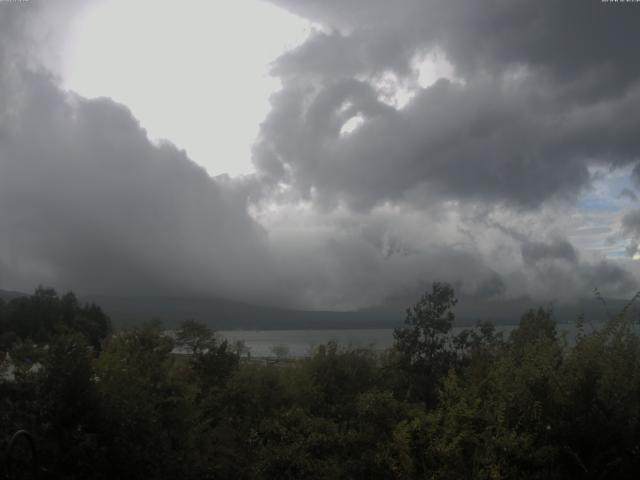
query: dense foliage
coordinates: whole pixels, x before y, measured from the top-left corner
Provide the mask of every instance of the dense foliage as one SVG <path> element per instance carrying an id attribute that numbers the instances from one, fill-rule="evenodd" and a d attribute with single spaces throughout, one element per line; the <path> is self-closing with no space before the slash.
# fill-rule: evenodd
<path id="1" fill-rule="evenodd" d="M 525 312 L 518 327 L 507 337 L 487 323 L 453 336 L 455 294 L 448 284 L 436 284 L 407 313 L 406 324 L 395 332 L 395 347 L 380 355 L 366 349 L 347 349 L 332 343 L 319 347 L 310 358 L 270 363 L 244 357 L 241 346 L 232 347 L 199 322 L 185 321 L 172 336 L 153 323 L 112 333 L 107 318 L 97 306 L 81 306 L 71 293 L 60 297 L 52 290 L 38 289 L 33 296 L 0 304 L 0 443 L 3 451 L 11 434 L 24 427 L 35 434 L 44 472 L 49 478 L 90 479 L 484 479 L 636 478 L 640 470 L 640 340 L 631 314 L 626 309 L 592 332 L 577 322 L 578 336 L 570 341 L 559 335 L 550 310 Z"/>

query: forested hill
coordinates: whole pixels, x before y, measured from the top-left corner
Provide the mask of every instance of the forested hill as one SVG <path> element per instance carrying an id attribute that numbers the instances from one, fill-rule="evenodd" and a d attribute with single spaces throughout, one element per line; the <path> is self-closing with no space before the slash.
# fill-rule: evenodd
<path id="1" fill-rule="evenodd" d="M 400 301 L 375 308 L 352 311 L 315 311 L 295 310 L 256 305 L 218 298 L 126 297 L 100 296 L 85 297 L 81 300 L 100 305 L 115 324 L 136 324 L 151 318 L 158 319 L 169 325 L 174 325 L 185 319 L 191 318 L 205 323 L 212 328 L 220 330 L 237 329 L 273 330 L 280 329 L 348 329 L 395 328 L 404 322 L 406 305 L 410 304 L 411 300 Z M 608 311 L 618 311 L 623 308 L 627 300 L 606 299 L 606 306 L 596 299 L 582 300 L 578 303 L 561 305 L 541 302 L 526 298 L 507 301 L 481 301 L 461 296 L 456 307 L 456 326 L 473 326 L 479 321 L 491 321 L 497 324 L 515 324 L 523 311 L 541 306 L 552 307 L 556 320 L 560 323 L 573 322 L 582 314 L 586 321 L 597 322 L 605 319 Z"/>
<path id="2" fill-rule="evenodd" d="M 0 288 L 0 299 L 4 300 L 5 301 L 9 301 L 15 298 L 23 297 L 28 296 L 28 294 L 20 292 L 15 291 L 1 290 Z"/>
<path id="3" fill-rule="evenodd" d="M 394 328 L 402 324 L 405 317 L 405 308 L 412 300 L 395 301 L 380 307 L 354 311 L 314 311 L 296 310 L 257 305 L 219 298 L 198 298 L 155 296 L 132 296 L 82 295 L 78 298 L 85 303 L 96 303 L 107 313 L 115 325 L 128 325 L 139 324 L 150 319 L 158 319 L 170 327 L 185 319 L 195 319 L 217 330 L 242 329 L 269 330 L 286 329 L 349 329 Z M 554 304 L 541 302 L 526 298 L 504 301 L 481 301 L 472 298 L 461 296 L 456 307 L 456 326 L 473 326 L 479 321 L 491 321 L 497 324 L 513 324 L 523 311 L 541 306 L 552 306 L 556 320 L 560 323 L 573 322 L 582 314 L 586 321 L 597 322 L 607 317 L 607 311 L 619 311 L 625 306 L 626 300 L 606 299 L 606 306 L 596 298 L 581 300 L 573 304 Z M 20 292 L 0 290 L 0 298 L 8 300 L 28 294 Z"/>
<path id="4" fill-rule="evenodd" d="M 256 305 L 218 298 L 127 297 L 91 296 L 83 299 L 100 305 L 116 324 L 135 324 L 151 318 L 158 319 L 169 325 L 176 324 L 185 319 L 191 318 L 205 323 L 215 329 L 329 329 L 352 328 L 392 328 L 400 325 L 405 315 L 402 309 L 394 311 L 388 309 L 366 310 L 350 312 L 311 311 L 284 309 L 267 306 Z"/>

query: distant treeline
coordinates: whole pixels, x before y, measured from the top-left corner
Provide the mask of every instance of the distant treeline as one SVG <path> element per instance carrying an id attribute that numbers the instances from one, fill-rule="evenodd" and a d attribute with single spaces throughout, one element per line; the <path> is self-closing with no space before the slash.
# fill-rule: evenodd
<path id="1" fill-rule="evenodd" d="M 158 322 L 112 331 L 110 321 L 98 306 L 81 304 L 72 293 L 60 296 L 53 290 L 40 288 L 33 295 L 0 302 L 0 452 L 5 452 L 12 433 L 25 428 L 35 436 L 43 478 L 78 479 L 507 479 L 636 479 L 640 471 L 640 338 L 632 310 L 624 308 L 594 330 L 576 319 L 577 337 L 570 343 L 558 334 L 551 310 L 527 310 L 508 338 L 488 323 L 452 335 L 456 298 L 451 285 L 437 283 L 406 312 L 405 325 L 395 330 L 395 345 L 381 355 L 367 349 L 344 348 L 334 343 L 320 346 L 310 358 L 265 364 L 246 359 L 242 348 L 218 339 L 207 325 L 191 320 L 183 321 L 174 338 L 166 335 Z M 25 452 L 17 451 L 17 461 L 28 461 Z"/>

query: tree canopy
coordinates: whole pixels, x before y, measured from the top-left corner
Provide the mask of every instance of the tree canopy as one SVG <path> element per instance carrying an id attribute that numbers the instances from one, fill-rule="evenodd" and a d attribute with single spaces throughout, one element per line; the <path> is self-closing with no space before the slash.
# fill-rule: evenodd
<path id="1" fill-rule="evenodd" d="M 276 364 L 244 357 L 206 326 L 192 319 L 182 323 L 173 335 L 154 322 L 111 332 L 108 319 L 97 306 L 81 306 L 73 294 L 59 296 L 52 290 L 39 288 L 34 295 L 0 304 L 0 374 L 9 362 L 14 366 L 13 376 L 0 375 L 0 450 L 5 448 L 12 433 L 23 428 L 34 433 L 45 477 L 65 479 L 371 479 L 514 479 L 632 479 L 640 470 L 640 338 L 634 316 L 629 308 L 592 331 L 585 331 L 577 320 L 578 335 L 569 342 L 560 334 L 549 309 L 527 311 L 507 337 L 488 322 L 453 335 L 455 296 L 452 286 L 438 282 L 407 311 L 406 323 L 395 331 L 395 346 L 384 353 L 340 346 L 334 342 L 320 346 L 306 359 L 281 358 Z"/>

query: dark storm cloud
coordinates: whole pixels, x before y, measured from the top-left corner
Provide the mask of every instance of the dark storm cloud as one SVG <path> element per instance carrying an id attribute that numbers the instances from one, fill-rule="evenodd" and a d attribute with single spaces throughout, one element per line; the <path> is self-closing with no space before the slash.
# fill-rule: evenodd
<path id="1" fill-rule="evenodd" d="M 577 252 L 571 243 L 563 239 L 555 239 L 549 242 L 537 242 L 525 241 L 520 248 L 525 266 L 532 268 L 539 282 L 546 283 L 561 294 L 570 291 L 573 295 L 584 296 L 596 288 L 608 295 L 620 297 L 632 294 L 637 287 L 637 282 L 631 273 L 615 263 L 605 260 L 601 260 L 591 263 L 581 261 Z"/>
<path id="2" fill-rule="evenodd" d="M 625 214 L 622 220 L 623 233 L 628 235 L 640 236 L 640 209 L 636 209 L 629 212 Z"/>
<path id="3" fill-rule="evenodd" d="M 638 282 L 630 272 L 611 262 L 601 261 L 593 265 L 581 265 L 578 270 L 578 284 L 582 286 L 584 292 L 597 288 L 608 295 L 620 297 L 628 296 L 638 289 Z"/>
<path id="4" fill-rule="evenodd" d="M 481 300 L 485 300 L 499 298 L 507 292 L 507 285 L 501 276 L 495 272 L 479 284 L 473 293 L 473 297 Z"/>
<path id="5" fill-rule="evenodd" d="M 261 275 L 269 269 L 264 232 L 247 214 L 246 206 L 186 157 L 185 153 L 168 143 L 153 144 L 127 108 L 108 99 L 87 100 L 61 90 L 52 77 L 41 69 L 32 69 L 16 43 L 30 41 L 24 30 L 11 28 L 16 25 L 27 26 L 24 10 L 10 10 L 2 4 L 0 22 L 4 28 L 0 34 L 0 177 L 0 282 L 5 286 L 30 289 L 38 282 L 93 293 L 123 293 L 222 294 L 246 298 L 275 295 Z"/>
<path id="6" fill-rule="evenodd" d="M 578 261 L 578 255 L 574 248 L 568 241 L 561 239 L 557 239 L 549 243 L 525 241 L 522 245 L 521 250 L 524 263 L 530 265 L 546 260 L 563 260 L 571 264 L 576 264 Z"/>
<path id="7" fill-rule="evenodd" d="M 542 297 L 550 298 L 557 297 L 567 299 L 586 296 L 595 288 L 607 295 L 618 297 L 632 295 L 638 286 L 637 279 L 622 265 L 614 261 L 602 258 L 589 260 L 585 260 L 571 242 L 564 238 L 553 234 L 551 239 L 543 240 L 533 240 L 530 236 L 515 228 L 509 227 L 495 221 L 480 218 L 476 220 L 488 228 L 497 230 L 514 241 L 519 248 L 523 270 L 533 279 L 531 290 L 538 290 Z M 521 226 L 526 228 L 526 222 Z"/>
<path id="8" fill-rule="evenodd" d="M 367 103 L 352 95 L 333 95 L 349 81 L 328 83 L 313 97 L 301 86 L 288 85 L 273 101 L 274 109 L 262 126 L 263 136 L 256 150 L 256 165 L 264 172 L 290 182 L 306 197 L 314 189 L 320 197 L 341 198 L 356 208 L 369 208 L 379 202 L 401 200 L 415 189 L 446 199 L 510 203 L 533 208 L 549 198 L 573 198 L 589 181 L 586 158 L 616 149 L 617 143 L 600 144 L 590 139 L 601 128 L 606 128 L 613 115 L 605 111 L 599 120 L 587 113 L 572 124 L 566 125 L 567 114 L 559 112 L 547 98 L 533 96 L 529 84 L 508 86 L 499 82 L 481 82 L 465 87 L 442 80 L 430 88 L 423 90 L 406 109 L 398 111 L 369 99 Z M 366 122 L 353 133 L 341 137 L 340 128 L 350 115 L 362 115 Z M 627 137 L 629 141 L 638 142 L 628 129 L 619 131 L 616 143 Z M 351 104 L 351 111 L 344 113 L 344 104 Z M 640 108 L 640 95 L 632 101 Z M 618 152 L 619 157 L 629 157 L 625 152 Z M 362 91 L 371 87 L 360 85 Z"/>
<path id="9" fill-rule="evenodd" d="M 619 198 L 625 198 L 633 202 L 637 202 L 638 198 L 637 194 L 633 191 L 627 188 L 623 188 L 619 195 Z"/>
<path id="10" fill-rule="evenodd" d="M 410 51 L 426 46 L 437 45 L 444 50 L 462 75 L 469 76 L 480 72 L 493 75 L 498 71 L 524 65 L 543 70 L 559 81 L 579 82 L 583 88 L 589 86 L 597 93 L 601 88 L 609 91 L 636 80 L 640 67 L 636 61 L 637 22 L 639 14 L 635 5 L 609 5 L 599 0 L 568 0 L 561 2 L 521 0 L 504 1 L 498 0 L 403 0 L 392 2 L 381 0 L 269 0 L 297 14 L 350 33 L 354 41 L 337 53 L 344 56 L 344 50 L 358 52 L 363 62 L 387 69 L 397 63 L 396 54 L 402 50 Z M 332 42 L 330 34 L 311 39 L 316 43 L 323 37 Z M 291 56 L 300 56 L 308 46 L 295 53 Z M 307 57 L 319 56 L 315 49 Z M 411 59 L 409 54 L 401 56 L 405 60 Z M 380 60 L 366 62 L 367 57 Z"/>
<path id="11" fill-rule="evenodd" d="M 640 7 L 608 5 L 595 0 L 558 2 L 512 1 L 422 1 L 383 2 L 357 1 L 333 2 L 274 0 L 279 5 L 339 30 L 317 33 L 296 50 L 284 55 L 275 65 L 273 71 L 282 77 L 285 88 L 273 98 L 273 111 L 266 120 L 255 153 L 255 164 L 264 175 L 291 183 L 305 198 L 314 193 L 319 201 L 342 201 L 359 210 L 384 202 L 416 198 L 498 203 L 524 208 L 537 207 L 551 198 L 572 199 L 590 183 L 589 165 L 623 166 L 639 160 L 640 140 L 635 127 L 640 121 L 640 65 L 635 60 L 635 46 L 640 40 Z M 441 81 L 419 92 L 407 108 L 397 111 L 373 99 L 369 82 L 388 70 L 405 77 L 413 57 L 432 48 L 441 49 L 452 64 L 460 82 Z M 350 135 L 340 135 L 341 124 L 358 113 L 365 123 Z M 347 85 L 359 84 L 348 93 Z"/>
<path id="12" fill-rule="evenodd" d="M 628 212 L 623 216 L 621 223 L 621 236 L 630 238 L 629 242 L 625 250 L 629 257 L 635 257 L 640 251 L 640 246 L 639 242 L 640 238 L 640 209 L 636 209 Z"/>
<path id="13" fill-rule="evenodd" d="M 3 224 L 4 279 L 41 273 L 43 279 L 55 279 L 56 283 L 89 291 L 173 291 L 222 290 L 234 283 L 251 282 L 250 265 L 263 268 L 261 230 L 247 215 L 243 204 L 227 202 L 223 191 L 206 173 L 170 144 L 152 145 L 127 109 L 108 100 L 86 100 L 62 94 L 47 77 L 26 73 L 20 76 L 24 95 L 15 117 L 2 122 L 0 150 L 0 207 Z"/>
<path id="14" fill-rule="evenodd" d="M 549 242 L 537 242 L 525 241 L 520 248 L 525 266 L 531 269 L 540 284 L 546 284 L 547 288 L 561 296 L 585 296 L 595 288 L 609 296 L 622 297 L 632 294 L 638 285 L 632 274 L 614 262 L 606 260 L 600 260 L 593 262 L 585 262 L 580 260 L 578 253 L 570 243 L 563 239 L 555 239 Z"/>

